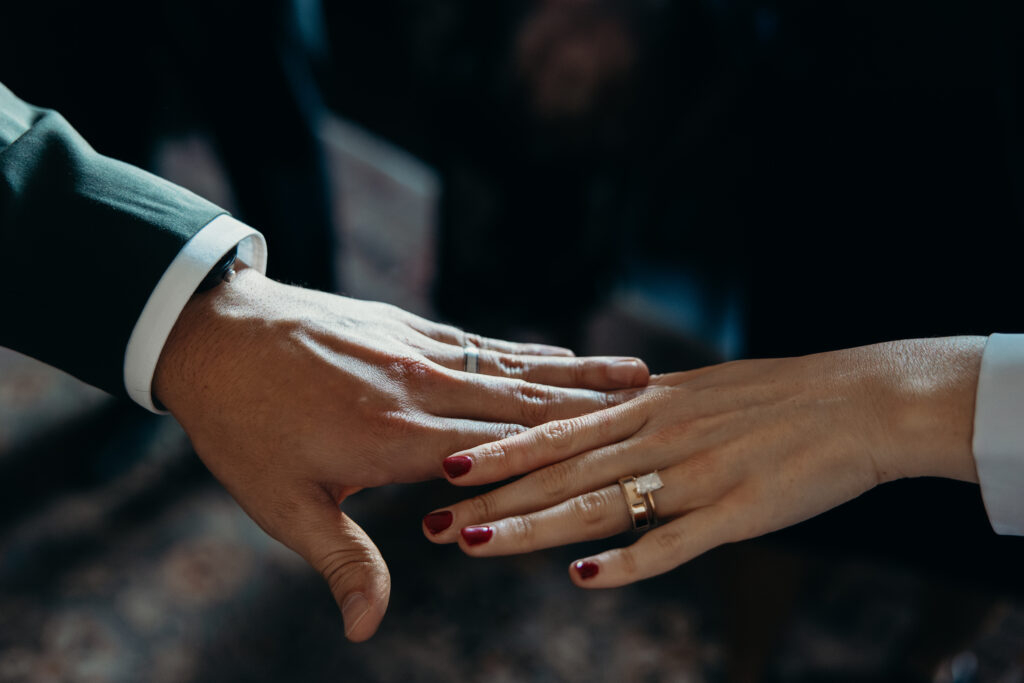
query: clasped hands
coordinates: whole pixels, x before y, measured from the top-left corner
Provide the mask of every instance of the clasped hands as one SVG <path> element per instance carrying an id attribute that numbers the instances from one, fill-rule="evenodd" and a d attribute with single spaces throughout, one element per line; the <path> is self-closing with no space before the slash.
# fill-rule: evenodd
<path id="1" fill-rule="evenodd" d="M 797 358 L 737 362 L 651 378 L 640 360 L 625 358 L 575 358 L 565 349 L 477 338 L 384 304 L 364 302 L 277 283 L 247 269 L 232 282 L 192 298 L 166 344 L 154 380 L 154 393 L 185 428 L 200 458 L 250 516 L 269 534 L 294 550 L 324 576 L 342 612 L 348 639 L 361 642 L 376 632 L 387 606 L 391 583 L 386 565 L 371 540 L 338 506 L 360 488 L 446 476 L 458 486 L 486 484 L 525 474 L 507 485 L 426 515 L 422 530 L 432 542 L 458 544 L 473 556 L 511 554 L 618 534 L 632 526 L 617 480 L 658 470 L 665 486 L 653 493 L 660 525 L 630 545 L 573 562 L 569 577 L 582 587 L 613 587 L 665 572 L 720 544 L 760 535 L 811 517 L 892 478 L 931 475 L 976 481 L 970 445 L 974 393 L 984 338 L 958 338 L 891 343 Z M 479 347 L 479 374 L 464 373 L 464 344 Z"/>

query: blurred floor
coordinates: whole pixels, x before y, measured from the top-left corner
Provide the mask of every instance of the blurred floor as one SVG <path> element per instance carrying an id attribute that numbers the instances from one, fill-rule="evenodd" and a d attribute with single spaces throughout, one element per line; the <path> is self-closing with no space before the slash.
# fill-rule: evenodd
<path id="1" fill-rule="evenodd" d="M 460 497 L 443 482 L 365 492 L 350 500 L 349 512 L 378 542 L 393 571 L 394 594 L 380 634 L 364 645 L 346 643 L 339 616 L 322 581 L 295 556 L 259 531 L 202 468 L 175 423 L 116 402 L 66 376 L 11 352 L 0 352 L 0 681 L 231 681 L 332 680 L 381 681 L 1020 681 L 1024 680 L 1024 602 L 986 586 L 965 585 L 887 560 L 840 553 L 822 554 L 765 540 L 723 548 L 657 579 L 614 591 L 586 592 L 574 588 L 565 574 L 569 561 L 605 543 L 497 560 L 471 560 L 452 548 L 434 546 L 420 536 L 420 515 Z M 429 169 L 351 126 L 339 122 L 328 130 L 345 266 L 341 288 L 362 297 L 380 298 L 428 313 L 438 181 Z M 645 314 L 633 299 L 619 298 L 593 318 L 585 351 L 635 353 L 649 357 L 657 370 L 675 369 L 711 361 L 713 354 Z M 169 165 L 188 175 L 211 162 L 199 144 L 174 147 Z M 214 172 L 205 172 L 208 196 L 224 191 Z"/>

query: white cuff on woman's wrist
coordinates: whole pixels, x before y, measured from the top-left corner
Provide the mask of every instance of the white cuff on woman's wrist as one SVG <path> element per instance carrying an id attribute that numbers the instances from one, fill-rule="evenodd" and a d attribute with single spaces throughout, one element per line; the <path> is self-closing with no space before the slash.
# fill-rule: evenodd
<path id="1" fill-rule="evenodd" d="M 991 525 L 997 533 L 1005 535 L 1024 535 L 1024 334 L 994 334 L 989 337 L 982 358 L 976 397 L 973 441 L 973 450 L 982 495 Z"/>
<path id="2" fill-rule="evenodd" d="M 162 276 L 147 301 L 129 339 L 124 356 L 124 381 L 129 398 L 154 413 L 162 413 L 154 403 L 151 390 L 154 375 L 158 360 L 171 330 L 185 306 L 201 282 L 225 254 L 237 245 L 239 259 L 262 273 L 266 270 L 267 251 L 264 237 L 257 231 L 224 213 L 198 231 L 181 249 Z"/>

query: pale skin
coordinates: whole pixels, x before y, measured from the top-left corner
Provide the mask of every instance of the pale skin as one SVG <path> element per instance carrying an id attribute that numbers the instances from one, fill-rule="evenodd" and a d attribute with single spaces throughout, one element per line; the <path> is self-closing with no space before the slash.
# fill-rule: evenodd
<path id="1" fill-rule="evenodd" d="M 565 349 L 480 338 L 384 304 L 361 301 L 280 284 L 242 266 L 236 279 L 192 298 L 178 320 L 160 358 L 154 380 L 154 394 L 184 427 L 201 459 L 249 515 L 269 534 L 294 550 L 324 576 L 343 614 L 347 638 L 362 642 L 378 629 L 390 596 L 390 577 L 383 559 L 370 538 L 339 508 L 346 497 L 363 488 L 439 477 L 445 454 L 524 431 L 528 427 L 617 405 L 635 393 L 609 390 L 647 385 L 648 371 L 639 360 L 624 358 L 576 358 Z M 464 345 L 479 346 L 479 374 L 463 373 Z"/>
<path id="2" fill-rule="evenodd" d="M 628 545 L 574 561 L 569 567 L 570 580 L 587 589 L 619 586 L 664 573 L 717 546 L 754 537 L 798 523 L 852 499 L 880 484 L 904 477 L 934 476 L 977 482 L 971 445 L 976 387 L 985 337 L 954 338 L 900 341 L 795 358 L 738 361 L 697 370 L 653 377 L 650 389 L 626 403 L 588 415 L 553 422 L 510 437 L 454 454 L 444 464 L 452 483 L 461 486 L 486 484 L 529 472 L 512 483 L 430 514 L 424 520 L 424 534 L 435 543 L 456 543 L 471 556 L 506 555 L 612 536 L 632 527 L 618 479 L 658 470 L 665 487 L 653 493 L 660 524 Z"/>

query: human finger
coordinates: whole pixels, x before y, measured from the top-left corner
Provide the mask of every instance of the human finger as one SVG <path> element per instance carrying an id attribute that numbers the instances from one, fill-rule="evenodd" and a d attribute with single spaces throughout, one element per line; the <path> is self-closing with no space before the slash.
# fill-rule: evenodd
<path id="1" fill-rule="evenodd" d="M 442 452 L 447 453 L 454 447 L 460 450 L 471 449 L 487 442 L 492 442 L 496 439 L 503 440 L 525 432 L 527 428 L 518 424 L 451 418 L 439 418 L 437 423 L 438 433 L 443 436 L 444 442 Z"/>
<path id="2" fill-rule="evenodd" d="M 481 374 L 519 379 L 540 384 L 565 387 L 574 387 L 604 390 L 647 386 L 649 373 L 645 364 L 637 358 L 600 356 L 579 358 L 575 357 L 501 352 L 489 349 L 476 350 L 475 371 Z M 467 368 L 467 353 L 464 348 L 439 343 L 425 353 L 431 360 L 452 370 L 463 370 Z"/>
<path id="3" fill-rule="evenodd" d="M 520 343 L 485 337 L 472 333 L 466 332 L 454 326 L 433 322 L 417 316 L 412 316 L 409 325 L 421 333 L 436 340 L 461 348 L 467 345 L 472 345 L 478 348 L 512 354 L 517 354 L 551 356 L 571 356 L 575 355 L 572 350 L 557 346 L 535 343 Z"/>
<path id="4" fill-rule="evenodd" d="M 571 497 L 549 508 L 497 519 L 486 523 L 461 526 L 458 542 L 465 551 L 472 555 L 483 556 L 525 553 L 545 548 L 607 537 L 630 529 L 632 525 L 629 509 L 621 486 L 615 483 Z M 658 472 L 664 486 L 652 493 L 655 518 L 666 521 L 717 500 L 721 493 L 721 482 L 696 476 L 694 471 L 683 464 Z"/>
<path id="5" fill-rule="evenodd" d="M 659 470 L 666 489 L 653 494 L 659 517 L 664 518 L 716 501 L 724 492 L 736 486 L 738 474 L 731 469 L 714 467 L 706 456 L 691 456 L 669 447 L 659 448 L 641 441 L 628 440 L 591 451 L 535 471 L 513 482 L 428 514 L 423 520 L 428 540 L 440 544 L 457 542 L 459 529 L 532 513 L 557 506 L 563 502 L 610 485 L 625 476 L 637 476 Z M 572 527 L 572 519 L 565 519 L 564 523 Z M 703 448 L 698 442 L 693 449 Z"/>
<path id="6" fill-rule="evenodd" d="M 670 571 L 715 547 L 740 538 L 736 531 L 737 522 L 726 506 L 712 505 L 692 511 L 671 522 L 648 532 L 637 541 L 628 547 L 614 549 L 574 561 L 570 566 L 569 573 L 573 582 L 583 588 L 607 588 L 625 585 Z"/>
<path id="7" fill-rule="evenodd" d="M 522 424 L 531 427 L 551 421 L 581 415 L 622 403 L 637 394 L 641 390 L 624 390 L 612 392 L 602 392 L 586 389 L 555 387 L 519 380 L 475 374 L 446 372 L 451 373 L 448 386 L 432 393 L 427 409 L 435 415 L 493 422 Z"/>
<path id="8" fill-rule="evenodd" d="M 463 345 L 473 345 L 481 349 L 514 354 L 556 356 L 575 356 L 574 352 L 570 349 L 558 346 L 538 343 L 521 343 L 486 337 L 468 332 L 464 334 Z"/>
<path id="9" fill-rule="evenodd" d="M 620 453 L 625 450 L 622 444 L 616 444 L 575 456 L 568 460 L 543 468 L 498 488 L 482 493 L 426 515 L 424 525 L 429 540 L 441 544 L 458 542 L 458 529 L 465 527 L 545 509 L 572 497 L 597 489 L 618 478 L 615 473 L 620 467 L 610 466 L 615 457 L 612 453 Z"/>
<path id="10" fill-rule="evenodd" d="M 613 485 L 584 493 L 545 510 L 508 517 L 487 523 L 462 527 L 456 537 L 461 548 L 468 554 L 475 556 L 489 556 L 518 554 L 588 540 L 605 538 L 628 530 L 631 525 L 619 486 Z"/>
<path id="11" fill-rule="evenodd" d="M 396 433 L 395 438 L 407 438 L 414 447 L 409 453 L 401 472 L 396 472 L 388 481 L 392 483 L 410 483 L 443 477 L 442 461 L 451 451 L 472 448 L 481 444 L 507 438 L 527 430 L 523 425 L 464 419 L 430 416 L 423 417 L 421 423 L 422 429 L 411 434 Z M 326 476 L 334 478 L 342 478 L 353 475 L 339 464 L 330 470 Z M 379 453 L 375 450 L 371 454 L 374 459 L 379 458 Z"/>
<path id="12" fill-rule="evenodd" d="M 443 463 L 444 471 L 452 482 L 458 485 L 478 485 L 502 480 L 564 460 L 580 453 L 623 440 L 640 430 L 646 422 L 646 414 L 640 401 L 631 401 L 621 405 L 577 417 L 549 422 L 511 437 L 477 446 L 448 456 Z"/>
<path id="13" fill-rule="evenodd" d="M 309 564 L 323 576 L 343 616 L 346 637 L 353 642 L 364 642 L 375 633 L 387 609 L 391 587 L 389 571 L 377 547 L 361 528 L 338 508 L 337 503 L 323 491 L 323 496 L 314 502 L 301 504 L 285 535 L 280 540 L 300 554 Z"/>

